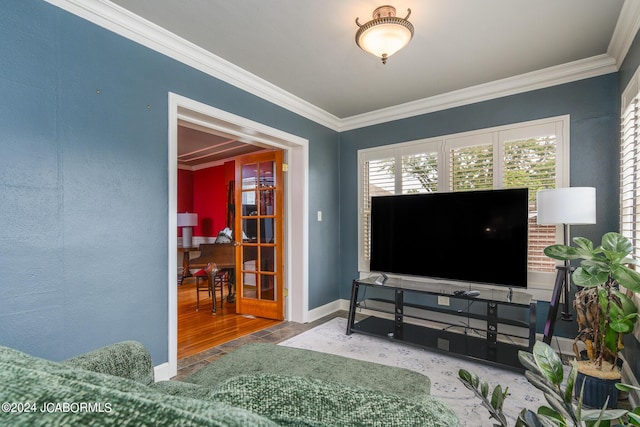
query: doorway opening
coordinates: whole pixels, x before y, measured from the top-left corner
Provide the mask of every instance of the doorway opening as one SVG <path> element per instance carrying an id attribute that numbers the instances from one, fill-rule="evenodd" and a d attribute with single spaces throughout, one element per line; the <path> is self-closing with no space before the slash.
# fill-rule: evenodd
<path id="1" fill-rule="evenodd" d="M 179 370 L 183 367 L 182 359 L 199 360 L 192 356 L 249 334 L 275 326 L 284 318 L 283 251 L 283 150 L 240 143 L 232 136 L 208 129 L 195 129 L 193 125 L 179 119 L 178 142 L 178 212 L 190 212 L 198 216 L 197 227 L 186 248 L 184 238 L 179 237 L 178 258 L 178 350 Z M 210 275 L 205 270 L 209 265 L 213 269 Z"/>
<path id="2" fill-rule="evenodd" d="M 177 277 L 175 269 L 177 262 L 177 171 L 178 121 L 189 123 L 228 135 L 232 135 L 243 143 L 283 150 L 288 168 L 288 172 L 285 177 L 284 232 L 285 254 L 284 283 L 288 295 L 285 300 L 285 319 L 303 323 L 307 321 L 308 313 L 308 140 L 224 111 L 173 93 L 169 93 L 168 194 L 168 309 L 169 313 L 168 338 L 168 365 L 159 373 L 159 377 L 171 377 L 177 374 Z"/>

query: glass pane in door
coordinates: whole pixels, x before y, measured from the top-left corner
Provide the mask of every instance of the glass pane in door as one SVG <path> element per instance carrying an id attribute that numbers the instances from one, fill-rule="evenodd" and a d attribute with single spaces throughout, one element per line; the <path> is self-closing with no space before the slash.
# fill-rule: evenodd
<path id="1" fill-rule="evenodd" d="M 272 244 L 275 243 L 275 218 L 265 218 L 260 220 L 260 243 L 268 243 Z"/>
<path id="2" fill-rule="evenodd" d="M 257 270 L 258 264 L 258 250 L 257 246 L 244 244 L 242 247 L 242 257 L 243 263 L 242 267 L 243 275 L 243 296 L 247 298 L 258 298 L 257 288 L 258 278 Z"/>
<path id="3" fill-rule="evenodd" d="M 268 162 L 263 162 L 259 163 L 260 187 L 275 187 L 275 162 L 270 161 Z"/>
<path id="4" fill-rule="evenodd" d="M 259 192 L 260 196 L 260 215 L 274 215 L 275 211 L 275 192 L 272 188 L 267 190 L 262 190 Z"/>
<path id="5" fill-rule="evenodd" d="M 257 292 L 257 288 L 256 284 L 258 275 L 256 273 L 252 273 L 245 272 L 243 275 L 243 297 L 248 298 L 258 298 Z"/>
<path id="6" fill-rule="evenodd" d="M 260 294 L 262 299 L 270 300 L 274 300 L 277 293 L 275 271 L 276 273 L 275 252 L 275 246 L 261 246 L 260 249 Z"/>
<path id="7" fill-rule="evenodd" d="M 261 283 L 260 290 L 260 298 L 266 300 L 274 301 L 276 297 L 276 279 L 274 275 L 261 274 L 260 279 Z"/>
<path id="8" fill-rule="evenodd" d="M 242 218 L 243 241 L 246 242 L 256 242 L 258 235 L 258 220 L 253 218 Z"/>
<path id="9" fill-rule="evenodd" d="M 275 265 L 275 247 L 271 246 L 272 247 L 264 246 L 260 248 L 260 272 L 276 272 Z"/>
<path id="10" fill-rule="evenodd" d="M 255 189 L 257 186 L 258 177 L 257 172 L 257 164 L 246 164 L 242 166 L 242 190 Z"/>

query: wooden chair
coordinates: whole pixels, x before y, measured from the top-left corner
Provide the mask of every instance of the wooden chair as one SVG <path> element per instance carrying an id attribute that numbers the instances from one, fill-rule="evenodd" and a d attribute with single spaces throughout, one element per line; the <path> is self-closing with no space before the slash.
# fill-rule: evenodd
<path id="1" fill-rule="evenodd" d="M 197 300 L 196 305 L 196 311 L 199 311 L 199 296 L 201 291 L 207 291 L 209 297 L 211 297 L 212 291 L 212 287 L 211 272 L 216 268 L 210 263 L 208 263 L 203 270 L 198 271 L 193 275 L 195 279 Z"/>
<path id="2" fill-rule="evenodd" d="M 210 273 L 211 278 L 210 281 L 212 284 L 213 302 L 213 306 L 212 310 L 215 314 L 217 311 L 217 302 L 216 293 L 217 289 L 220 289 L 220 306 L 221 312 L 224 305 L 224 287 L 228 286 L 229 280 L 229 269 L 216 269 Z"/>
<path id="3" fill-rule="evenodd" d="M 228 289 L 228 295 L 227 300 L 232 303 L 235 298 L 235 290 L 233 285 L 235 278 L 235 245 L 232 243 L 215 243 L 213 244 L 202 244 L 199 246 L 200 256 L 196 258 L 190 259 L 186 257 L 183 263 L 185 272 L 183 274 L 184 277 L 190 277 L 189 270 L 197 268 L 205 269 L 209 263 L 214 263 L 218 268 L 221 273 L 225 269 L 225 279 Z"/>
<path id="4" fill-rule="evenodd" d="M 228 286 L 229 278 L 229 273 L 228 269 L 219 269 L 215 263 L 209 262 L 204 269 L 197 272 L 194 275 L 196 283 L 196 289 L 197 297 L 196 310 L 199 311 L 199 294 L 203 291 L 207 291 L 209 297 L 212 298 L 212 313 L 217 313 L 217 301 L 216 292 L 219 287 L 220 291 L 220 304 L 222 309 L 224 302 L 224 285 Z"/>

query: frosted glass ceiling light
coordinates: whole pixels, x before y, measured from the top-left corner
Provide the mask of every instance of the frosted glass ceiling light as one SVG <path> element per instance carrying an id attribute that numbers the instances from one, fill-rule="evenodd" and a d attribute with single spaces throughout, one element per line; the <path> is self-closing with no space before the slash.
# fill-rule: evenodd
<path id="1" fill-rule="evenodd" d="M 373 19 L 361 25 L 356 17 L 356 23 L 359 27 L 355 37 L 357 45 L 363 50 L 381 58 L 383 64 L 386 64 L 388 58 L 396 52 L 406 46 L 412 38 L 414 33 L 414 26 L 407 20 L 411 13 L 411 9 L 407 9 L 408 13 L 404 19 L 396 17 L 396 10 L 393 6 L 385 5 L 375 9 L 372 15 Z"/>

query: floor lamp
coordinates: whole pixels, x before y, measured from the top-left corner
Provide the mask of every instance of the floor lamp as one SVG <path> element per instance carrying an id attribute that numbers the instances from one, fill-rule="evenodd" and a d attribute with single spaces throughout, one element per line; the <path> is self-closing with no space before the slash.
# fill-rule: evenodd
<path id="1" fill-rule="evenodd" d="M 177 213 L 177 226 L 182 228 L 182 244 L 183 248 L 188 248 L 192 247 L 192 227 L 197 225 L 197 213 L 190 213 Z"/>
<path id="2" fill-rule="evenodd" d="M 591 224 L 596 224 L 596 189 L 591 187 L 568 187 L 555 189 L 541 190 L 537 192 L 537 224 L 542 225 L 563 225 L 564 245 L 570 245 L 570 225 Z M 571 282 L 571 269 L 569 261 L 564 261 L 564 265 L 556 267 L 557 273 L 555 284 L 550 303 L 549 314 L 545 328 L 544 341 L 549 344 L 553 333 L 559 299 L 562 293 L 563 297 L 563 310 L 560 316 L 562 320 L 572 320 L 572 315 L 570 310 L 569 293 Z"/>

